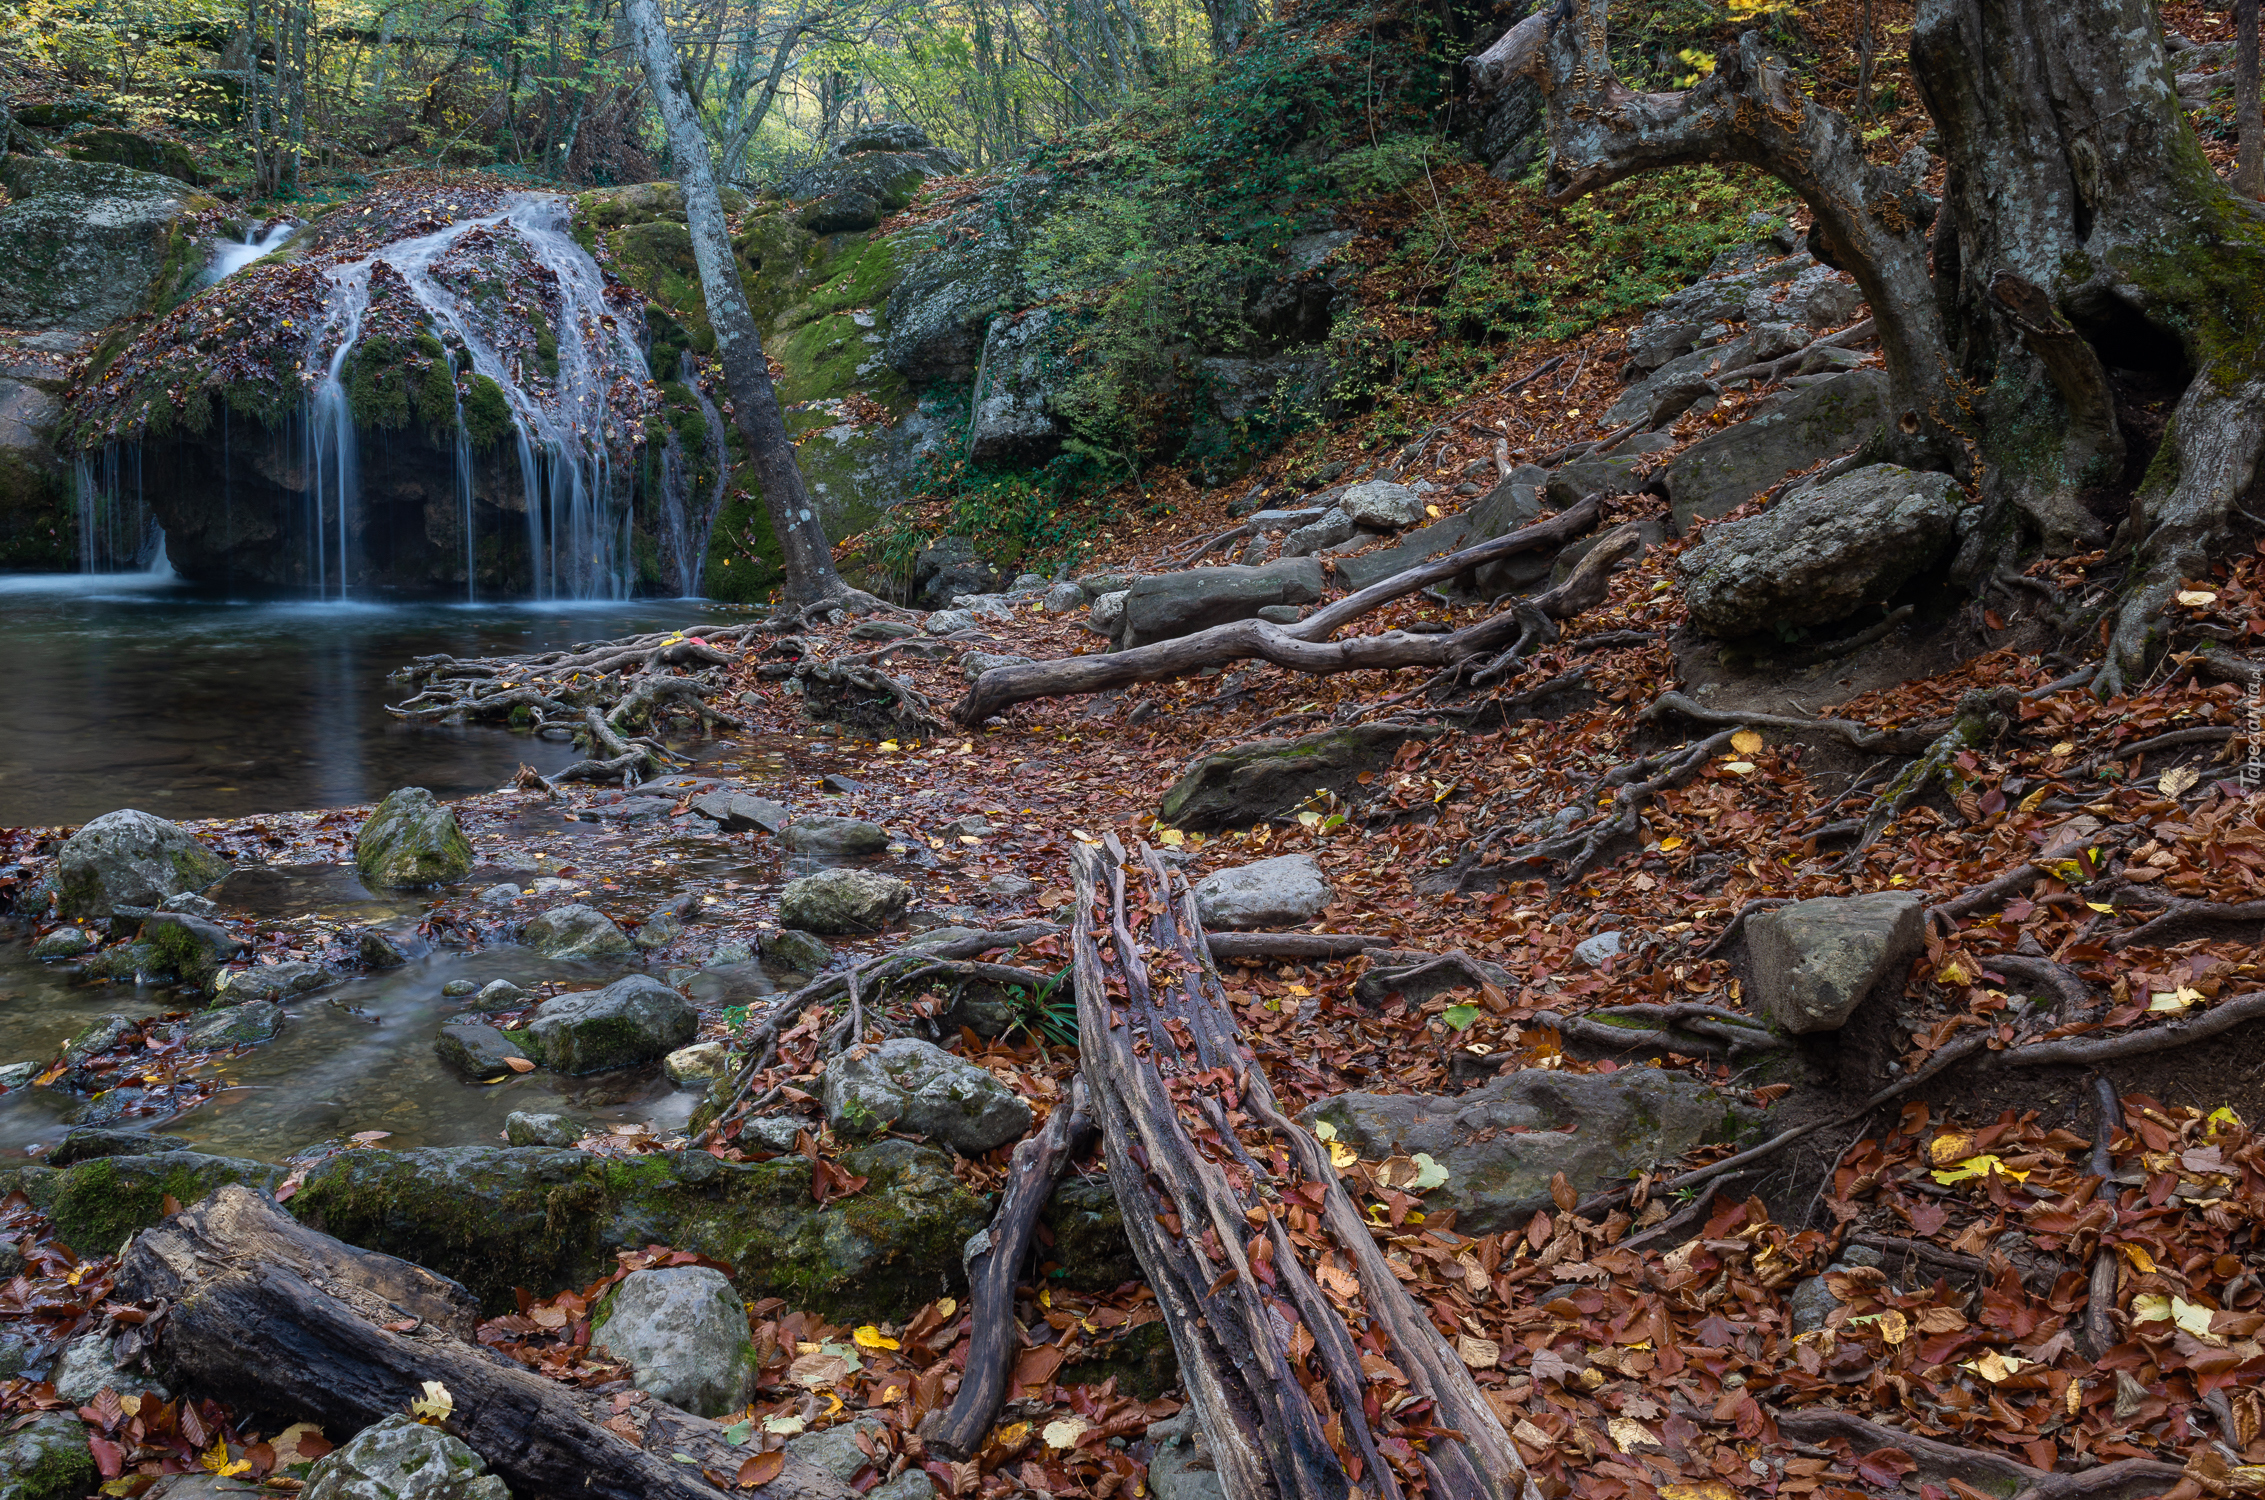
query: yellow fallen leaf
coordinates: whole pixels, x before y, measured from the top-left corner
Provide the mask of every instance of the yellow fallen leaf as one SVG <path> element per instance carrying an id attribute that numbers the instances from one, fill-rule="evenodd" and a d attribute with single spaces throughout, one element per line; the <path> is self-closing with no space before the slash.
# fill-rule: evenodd
<path id="1" fill-rule="evenodd" d="M 2157 780 L 2158 788 L 2167 796 L 2179 796 L 2194 786 L 2200 779 L 2200 773 L 2192 767 L 2177 767 L 2163 773 Z"/>
<path id="2" fill-rule="evenodd" d="M 1752 774 L 1757 768 L 1755 764 L 1749 761 L 1741 760 L 1733 760 L 1725 763 L 1724 769 L 1734 774 L 1743 776 Z"/>
<path id="3" fill-rule="evenodd" d="M 956 1299 L 947 1297 L 938 1300 L 935 1305 L 939 1318 L 948 1320 L 956 1314 L 957 1308 Z"/>
<path id="4" fill-rule="evenodd" d="M 1955 959 L 1946 963 L 1938 970 L 1937 977 L 1939 982 L 1949 985 L 1964 986 L 1972 981 L 1960 963 Z"/>
<path id="5" fill-rule="evenodd" d="M 1733 749 L 1743 756 L 1752 756 L 1757 754 L 1763 749 L 1765 742 L 1763 738 L 1758 732 L 1748 729 L 1737 731 L 1729 741 Z"/>
<path id="6" fill-rule="evenodd" d="M 2217 597 L 2215 592 L 2204 590 L 2181 590 L 2175 596 L 2178 603 L 2195 608 L 2207 606 L 2215 602 Z"/>
<path id="7" fill-rule="evenodd" d="M 1657 1445 L 1657 1438 L 1639 1422 L 1627 1417 L 1613 1417 L 1607 1423 L 1608 1430 L 1615 1445 L 1624 1453 L 1631 1453 L 1639 1445 Z"/>
<path id="8" fill-rule="evenodd" d="M 1440 517 L 1443 513 L 1438 505 L 1426 505 L 1426 512 L 1429 517 L 1436 519 Z"/>
<path id="9" fill-rule="evenodd" d="M 2149 1252 L 2142 1246 L 2131 1243 L 2122 1243 L 2116 1247 L 2140 1274 L 2154 1274 L 2158 1269 Z M 2134 1301 L 2135 1316 L 2143 1318 L 2149 1315 L 2135 1311 L 2143 1297 Z M 2161 1316 L 2169 1317 L 2168 1302 L 2164 1301 L 2164 1310 Z"/>
<path id="10" fill-rule="evenodd" d="M 1961 1132 L 1943 1132 L 1932 1141 L 1929 1148 L 1930 1160 L 1937 1165 L 1945 1165 L 1973 1154 L 1973 1135 Z"/>
<path id="11" fill-rule="evenodd" d="M 1500 1345 L 1495 1341 L 1465 1334 L 1456 1339 L 1456 1351 L 1463 1364 L 1474 1371 L 1496 1368 L 1500 1360 Z"/>
<path id="12" fill-rule="evenodd" d="M 1047 1424 L 1041 1432 L 1041 1438 L 1050 1447 L 1056 1449 L 1066 1449 L 1074 1447 L 1090 1426 L 1084 1419 L 1074 1416 L 1057 1419 Z"/>
<path id="13" fill-rule="evenodd" d="M 2024 798 L 2018 805 L 2018 810 L 2024 812 L 2034 812 L 2051 790 L 2049 785 L 2039 787 Z"/>
<path id="14" fill-rule="evenodd" d="M 1961 1367 L 1977 1373 L 1993 1384 L 2001 1383 L 2016 1373 L 2024 1366 L 2032 1362 L 2019 1356 L 2008 1355 L 1993 1350 L 1976 1360 L 1963 1362 Z"/>
<path id="15" fill-rule="evenodd" d="M 1663 852 L 1670 852 L 1683 846 L 1686 841 L 1680 836 L 1671 835 L 1661 840 L 1660 847 Z"/>
<path id="16" fill-rule="evenodd" d="M 1168 846 L 1178 846 L 1184 844 L 1185 836 L 1182 831 L 1175 829 L 1163 830 L 1159 835 L 1159 841 Z"/>
<path id="17" fill-rule="evenodd" d="M 1737 1493 L 1719 1479 L 1692 1484 L 1664 1485 L 1658 1490 L 1662 1500 L 1738 1500 Z"/>
<path id="18" fill-rule="evenodd" d="M 2116 909 L 2111 903 L 2087 902 L 2088 906 L 2097 912 L 2104 913 L 2111 913 Z"/>
<path id="19" fill-rule="evenodd" d="M 787 1436 L 792 1436 L 800 1433 L 807 1427 L 807 1420 L 799 1414 L 772 1415 L 763 1420 L 764 1431 Z"/>
<path id="20" fill-rule="evenodd" d="M 2055 756 L 2067 756 L 2073 754 L 2077 748 L 2074 742 L 2064 741 L 2054 745 L 2051 749 L 2050 753 Z"/>
<path id="21" fill-rule="evenodd" d="M 876 748 L 883 753 L 898 751 L 899 747 L 897 742 L 893 740 L 882 741 Z"/>
<path id="22" fill-rule="evenodd" d="M 453 1412 L 453 1397 L 443 1383 L 436 1381 L 423 1382 L 422 1395 L 409 1402 L 409 1412 L 420 1424 L 437 1426 L 445 1422 Z"/>
<path id="23" fill-rule="evenodd" d="M 2204 998 L 2198 990 L 2183 985 L 2172 992 L 2155 992 L 2150 996 L 2149 1013 L 2177 1013 L 2183 1011 Z"/>
<path id="24" fill-rule="evenodd" d="M 1091 845 L 1098 845 L 1101 841 L 1085 831 L 1073 828 L 1071 832 L 1072 836 L 1079 841 Z"/>
<path id="25" fill-rule="evenodd" d="M 1326 1144 L 1332 1165 L 1340 1170 L 1348 1168 L 1361 1159 L 1357 1152 L 1342 1142 L 1332 1140 Z"/>
<path id="26" fill-rule="evenodd" d="M 2221 1106 L 2209 1115 L 2206 1123 L 2214 1127 L 2237 1130 L 2244 1128 L 2242 1118 L 2229 1106 Z"/>
<path id="27" fill-rule="evenodd" d="M 2014 1171 L 2005 1167 L 1998 1156 L 1990 1154 L 1981 1154 L 1964 1159 L 1951 1168 L 1933 1170 L 1930 1175 L 1939 1183 L 1947 1185 L 1968 1179 L 1985 1177 L 1994 1171 L 2017 1182 L 2024 1181 L 2029 1174 L 2025 1171 Z"/>
<path id="28" fill-rule="evenodd" d="M 877 1326 L 868 1324 L 859 1327 L 853 1331 L 853 1341 L 861 1348 L 880 1350 L 898 1350 L 901 1346 L 899 1341 L 884 1336 Z"/>
<path id="29" fill-rule="evenodd" d="M 1903 1312 L 1891 1309 L 1880 1314 L 1878 1326 L 1884 1342 L 1892 1346 L 1899 1345 L 1909 1337 L 1911 1327 Z"/>

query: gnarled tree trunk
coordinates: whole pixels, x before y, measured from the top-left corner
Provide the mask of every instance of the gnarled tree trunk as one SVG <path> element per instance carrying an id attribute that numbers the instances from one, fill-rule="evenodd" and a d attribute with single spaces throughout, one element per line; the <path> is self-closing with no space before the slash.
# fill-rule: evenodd
<path id="1" fill-rule="evenodd" d="M 1919 0 L 1910 59 L 1949 168 L 1938 214 L 1917 185 L 1932 163 L 1917 151 L 1891 169 L 1869 161 L 1846 120 L 1804 96 L 1754 32 L 1690 91 L 1637 95 L 1613 76 L 1605 50 L 1608 0 L 1558 0 L 1470 61 L 1481 88 L 1538 75 L 1550 100 L 1551 195 L 1563 202 L 1641 170 L 1705 161 L 1745 161 L 1776 175 L 1816 216 L 1815 249 L 1854 277 L 1871 302 L 1896 403 L 1875 454 L 1952 470 L 1979 482 L 1988 512 L 1958 563 L 1970 578 L 2028 544 L 2066 555 L 2118 538 L 2133 554 L 2099 688 L 2111 692 L 2139 678 L 2163 645 L 2163 610 L 2182 579 L 2199 574 L 2252 482 L 2265 434 L 2265 221 L 2214 174 L 2180 105 L 2150 0 Z M 2155 390 L 2179 393 L 2160 441 L 2134 408 Z"/>

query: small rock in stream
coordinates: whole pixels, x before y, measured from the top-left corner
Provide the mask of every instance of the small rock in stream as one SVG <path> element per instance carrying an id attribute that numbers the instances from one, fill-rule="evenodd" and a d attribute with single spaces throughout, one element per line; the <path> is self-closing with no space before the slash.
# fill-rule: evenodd
<path id="1" fill-rule="evenodd" d="M 139 1029 L 139 1023 L 132 1018 L 121 1014 L 111 1014 L 99 1018 L 84 1028 L 67 1043 L 63 1051 L 63 1060 L 68 1066 L 77 1067 L 90 1058 L 108 1050 Z"/>
<path id="2" fill-rule="evenodd" d="M 923 1040 L 899 1038 L 855 1047 L 827 1064 L 823 1100 L 829 1124 L 841 1135 L 870 1135 L 893 1129 L 937 1139 L 965 1155 L 978 1155 L 1023 1135 L 1033 1118 L 1030 1105 L 986 1070 Z"/>
<path id="3" fill-rule="evenodd" d="M 841 856 L 852 856 L 879 853 L 888 847 L 889 837 L 885 829 L 868 821 L 828 815 L 809 815 L 796 819 L 779 833 L 780 843 L 800 853 Z"/>
<path id="4" fill-rule="evenodd" d="M 577 903 L 556 907 L 527 923 L 522 940 L 545 958 L 575 960 L 626 957 L 635 950 L 628 936 L 609 918 L 592 906 Z"/>
<path id="5" fill-rule="evenodd" d="M 449 998 L 457 998 L 474 994 L 478 987 L 474 981 L 467 979 L 457 979 L 444 982 L 441 991 L 443 996 Z"/>
<path id="6" fill-rule="evenodd" d="M 155 1152 L 190 1149 L 191 1144 L 186 1138 L 138 1131 L 83 1127 L 71 1130 L 44 1160 L 50 1167 L 63 1167 L 82 1161 L 125 1155 L 139 1155 Z"/>
<path id="7" fill-rule="evenodd" d="M 199 894 L 184 892 L 169 897 L 158 903 L 157 910 L 161 912 L 186 915 L 217 922 L 222 912 L 218 904 Z"/>
<path id="8" fill-rule="evenodd" d="M 56 960 L 80 957 L 96 948 L 96 941 L 92 934 L 78 927 L 61 927 L 40 938 L 33 946 L 30 956 L 43 960 Z"/>
<path id="9" fill-rule="evenodd" d="M 762 957 L 800 973 L 814 974 L 822 971 L 834 956 L 833 950 L 811 933 L 788 927 L 773 935 L 767 935 L 763 942 Z"/>
<path id="10" fill-rule="evenodd" d="M 521 1008 L 532 1002 L 534 997 L 511 981 L 498 979 L 479 989 L 471 1004 L 474 1010 L 482 1012 L 508 1011 Z M 469 981 L 463 981 L 467 986 L 469 992 Z"/>
<path id="11" fill-rule="evenodd" d="M 516 883 L 503 882 L 491 886 L 482 891 L 477 899 L 484 904 L 493 905 L 507 905 L 522 898 L 525 893 Z"/>
<path id="12" fill-rule="evenodd" d="M 424 1426 L 404 1414 L 394 1414 L 368 1428 L 318 1462 L 311 1472 L 301 1500 L 512 1500 L 503 1480 L 487 1473 L 479 1455 L 459 1439 L 436 1427 Z"/>
<path id="13" fill-rule="evenodd" d="M 690 810 L 728 832 L 761 831 L 775 834 L 790 821 L 792 814 L 784 805 L 770 799 L 745 794 L 717 791 L 695 798 Z"/>
<path id="14" fill-rule="evenodd" d="M 523 1050 L 500 1030 L 483 1022 L 452 1021 L 439 1028 L 434 1048 L 441 1061 L 468 1078 L 482 1082 L 510 1071 L 508 1059 L 519 1058 L 532 1061 Z"/>
<path id="15" fill-rule="evenodd" d="M 390 793 L 356 834 L 355 863 L 364 885 L 373 890 L 420 888 L 461 880 L 473 867 L 473 851 L 452 810 L 440 805 L 427 789 L 409 786 Z"/>
<path id="16" fill-rule="evenodd" d="M 358 952 L 364 964 L 373 969 L 385 969 L 403 966 L 408 960 L 400 946 L 387 934 L 374 930 L 364 932 L 359 939 Z"/>
<path id="17" fill-rule="evenodd" d="M 59 911 L 63 915 L 108 918 L 121 906 L 150 908 L 170 896 L 203 890 L 228 874 L 230 866 L 179 825 L 137 810 L 123 809 L 96 817 L 65 842 L 58 856 Z"/>
<path id="18" fill-rule="evenodd" d="M 235 958 L 244 949 L 241 940 L 226 928 L 196 916 L 172 913 L 157 913 L 143 925 L 143 936 L 164 955 L 167 967 L 185 981 L 200 986 L 209 986 L 217 979 L 222 964 Z"/>
<path id="19" fill-rule="evenodd" d="M 821 785 L 827 792 L 845 795 L 853 795 L 867 790 L 866 784 L 845 775 L 829 774 L 822 779 Z"/>
<path id="20" fill-rule="evenodd" d="M 516 1111 L 507 1115 L 504 1122 L 505 1139 L 511 1146 L 537 1146 L 565 1148 L 574 1146 L 587 1131 L 583 1124 L 567 1116 L 551 1113 Z"/>
<path id="21" fill-rule="evenodd" d="M 702 967 L 710 969 L 728 967 L 754 962 L 756 955 L 755 950 L 746 942 L 728 941 L 717 945 L 702 962 Z"/>
<path id="22" fill-rule="evenodd" d="M 12 1090 L 29 1086 L 34 1078 L 43 1070 L 43 1065 L 35 1060 L 0 1066 L 0 1090 Z"/>
<path id="23" fill-rule="evenodd" d="M 291 960 L 220 973 L 213 986 L 216 998 L 229 1003 L 275 1001 L 316 988 L 328 980 L 325 971 L 313 963 Z"/>
<path id="24" fill-rule="evenodd" d="M 680 995 L 648 975 L 632 975 L 602 989 L 558 996 L 540 1005 L 522 1034 L 527 1051 L 555 1072 L 576 1076 L 653 1061 L 689 1043 L 698 1032 L 698 1012 Z"/>
<path id="25" fill-rule="evenodd" d="M 708 1266 L 673 1266 L 633 1271 L 605 1298 L 591 1328 L 591 1341 L 634 1367 L 637 1385 L 657 1398 L 702 1416 L 716 1416 L 736 1409 L 746 1401 L 756 1365 L 746 1312 L 728 1277 Z"/>
<path id="26" fill-rule="evenodd" d="M 670 1053 L 663 1059 L 663 1071 L 679 1088 L 688 1088 L 703 1084 L 726 1073 L 730 1063 L 729 1053 L 724 1043 L 716 1040 L 691 1045 Z"/>
<path id="27" fill-rule="evenodd" d="M 782 925 L 826 935 L 876 932 L 908 907 L 914 890 L 907 881 L 866 869 L 833 868 L 790 882 L 779 896 L 778 919 Z"/>
<path id="28" fill-rule="evenodd" d="M 270 1002 L 249 1002 L 208 1011 L 189 1023 L 183 1035 L 184 1047 L 195 1052 L 236 1046 L 251 1045 L 271 1039 L 281 1031 L 287 1018 L 281 1005 Z"/>
<path id="29" fill-rule="evenodd" d="M 664 909 L 649 916 L 637 929 L 633 939 L 638 947 L 649 951 L 663 948 L 681 936 L 685 930 L 684 922 L 674 910 Z"/>

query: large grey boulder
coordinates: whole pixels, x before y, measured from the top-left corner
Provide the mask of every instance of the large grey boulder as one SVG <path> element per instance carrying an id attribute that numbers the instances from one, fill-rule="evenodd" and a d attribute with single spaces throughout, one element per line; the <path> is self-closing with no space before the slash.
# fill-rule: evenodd
<path id="1" fill-rule="evenodd" d="M 875 932 L 904 911 L 912 896 L 912 886 L 902 879 L 863 869 L 834 868 L 790 882 L 781 893 L 777 915 L 781 926 L 827 935 Z"/>
<path id="2" fill-rule="evenodd" d="M 1126 647 L 1187 635 L 1216 625 L 1255 617 L 1261 608 L 1272 605 L 1303 605 L 1319 602 L 1323 589 L 1323 573 L 1317 558 L 1288 558 L 1267 565 L 1188 569 L 1140 580 L 1126 593 L 1119 640 Z"/>
<path id="3" fill-rule="evenodd" d="M 1202 758 L 1166 791 L 1159 806 L 1158 819 L 1169 827 L 1205 832 L 1244 827 L 1291 815 L 1320 789 L 1351 797 L 1362 775 L 1388 766 L 1401 747 L 1411 739 L 1435 739 L 1443 732 L 1438 727 L 1364 724 L 1291 739 L 1269 738 L 1248 742 Z"/>
<path id="4" fill-rule="evenodd" d="M 634 1368 L 637 1386 L 652 1396 L 701 1416 L 718 1416 L 744 1405 L 756 1367 L 746 1313 L 728 1278 L 714 1268 L 679 1265 L 631 1272 L 607 1297 L 591 1329 L 591 1340 Z"/>
<path id="5" fill-rule="evenodd" d="M 900 262 L 906 270 L 887 299 L 883 359 L 916 387 L 972 379 L 989 325 L 995 316 L 1027 305 L 1030 295 L 1021 275 L 1014 240 L 1002 234 L 942 239 L 939 230 L 928 230 L 900 240 Z"/>
<path id="6" fill-rule="evenodd" d="M 632 941 L 610 918 L 590 905 L 575 903 L 552 908 L 529 922 L 523 932 L 521 941 L 545 957 L 564 960 L 585 960 L 625 957 L 635 950 Z"/>
<path id="7" fill-rule="evenodd" d="M 889 836 L 881 826 L 858 819 L 827 815 L 805 815 L 794 820 L 779 832 L 779 841 L 787 847 L 801 853 L 850 856 L 878 853 L 887 848 Z"/>
<path id="8" fill-rule="evenodd" d="M 0 326 L 16 329 L 61 329 L 91 333 L 153 306 L 201 268 L 194 215 L 214 202 L 171 177 L 105 164 L 76 162 L 53 156 L 12 155 L 0 160 L 0 182 L 10 199 L 0 210 Z"/>
<path id="9" fill-rule="evenodd" d="M 1835 1030 L 1843 1026 L 1868 994 L 1885 982 L 1897 982 L 1923 949 L 1922 904 L 1917 895 L 1901 892 L 1877 892 L 1849 897 L 1831 897 L 1800 901 L 1756 916 L 1747 923 L 1755 1005 L 1779 1027 L 1793 1035 Z"/>
<path id="10" fill-rule="evenodd" d="M 632 975 L 602 989 L 557 996 L 538 1007 L 520 1038 L 522 1047 L 554 1072 L 579 1075 L 655 1061 L 690 1042 L 698 1034 L 698 1013 L 680 994 L 648 975 Z"/>
<path id="11" fill-rule="evenodd" d="M 1447 1181 L 1425 1194 L 1426 1211 L 1455 1210 L 1457 1231 L 1482 1235 L 1516 1227 L 1549 1204 L 1550 1179 L 1562 1171 L 1577 1192 L 1595 1191 L 1661 1162 L 1672 1161 L 1699 1144 L 1731 1138 L 1749 1123 L 1727 1098 L 1690 1077 L 1653 1068 L 1625 1068 L 1610 1074 L 1578 1074 L 1542 1069 L 1517 1070 L 1459 1096 L 1347 1094 L 1320 1101 L 1300 1114 L 1304 1123 L 1328 1122 L 1340 1140 L 1367 1160 L 1426 1154 L 1447 1171 Z"/>
<path id="12" fill-rule="evenodd" d="M 460 1439 L 397 1412 L 366 1429 L 314 1464 L 302 1500 L 512 1500 L 503 1480 L 487 1473 L 482 1458 Z"/>
<path id="13" fill-rule="evenodd" d="M 127 809 L 99 815 L 66 840 L 58 856 L 59 909 L 62 916 L 108 918 L 121 906 L 151 908 L 168 897 L 209 887 L 228 873 L 229 865 L 180 826 L 144 812 Z"/>
<path id="14" fill-rule="evenodd" d="M 1677 528 L 1686 531 L 1695 519 L 1721 516 L 1789 476 L 1855 448 L 1870 438 L 1886 418 L 1887 380 L 1880 370 L 1849 371 L 1795 391 L 1764 414 L 1700 439 L 1669 464 L 1663 477 Z"/>
<path id="15" fill-rule="evenodd" d="M 1244 930 L 1294 927 L 1314 921 L 1326 907 L 1333 893 L 1316 860 L 1310 855 L 1288 855 L 1218 871 L 1196 883 L 1194 893 L 1201 919 L 1207 929 Z"/>
<path id="16" fill-rule="evenodd" d="M 907 206 L 929 178 L 965 172 L 966 161 L 949 148 L 936 146 L 918 125 L 881 123 L 845 137 L 819 161 L 788 176 L 781 185 L 786 198 L 805 201 L 796 216 L 804 228 L 821 235 L 874 229 L 886 215 Z"/>
<path id="17" fill-rule="evenodd" d="M 1065 370 L 1047 341 L 1052 316 L 1044 309 L 993 318 L 988 328 L 981 357 L 979 379 L 970 399 L 969 456 L 975 462 L 1029 464 L 1050 459 L 1059 448 L 1064 431 L 1053 410 L 1055 390 Z"/>
<path id="18" fill-rule="evenodd" d="M 1903 585 L 1946 559 L 1957 539 L 1965 499 L 1951 476 L 1880 464 L 1859 469 L 1786 498 L 1760 516 L 1716 526 L 1677 560 L 1692 623 L 1717 637 L 1736 637 L 1768 630 L 1828 624 L 1885 601 Z"/>
<path id="19" fill-rule="evenodd" d="M 0 1500 L 74 1500 L 95 1491 L 101 1480 L 90 1448 L 86 1426 L 70 1412 L 45 1412 L 0 1439 Z"/>
<path id="20" fill-rule="evenodd" d="M 464 878 L 471 870 L 474 853 L 452 810 L 439 804 L 428 789 L 407 786 L 389 794 L 356 834 L 355 865 L 365 886 L 373 890 L 410 889 L 450 883 Z"/>
<path id="21" fill-rule="evenodd" d="M 1424 521 L 1427 513 L 1424 500 L 1412 489 L 1392 481 L 1373 480 L 1347 487 L 1337 504 L 1358 525 L 1372 530 L 1395 531 Z"/>
<path id="22" fill-rule="evenodd" d="M 828 1124 L 844 1135 L 868 1135 L 891 1129 L 930 1136 L 967 1155 L 980 1154 L 1021 1136 L 1033 1119 L 1029 1104 L 986 1071 L 923 1040 L 897 1038 L 854 1048 L 828 1062 L 823 1095 Z"/>

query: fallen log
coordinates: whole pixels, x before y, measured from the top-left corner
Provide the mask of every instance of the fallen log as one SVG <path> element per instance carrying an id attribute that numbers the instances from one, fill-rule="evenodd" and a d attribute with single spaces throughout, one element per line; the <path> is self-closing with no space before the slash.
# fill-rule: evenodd
<path id="1" fill-rule="evenodd" d="M 1211 1443 L 1224 1493 L 1233 1500 L 1342 1500 L 1351 1493 L 1396 1500 L 1416 1484 L 1459 1500 L 1537 1500 L 1538 1495 L 1501 1423 L 1454 1352 L 1400 1284 L 1317 1139 L 1284 1115 L 1228 1009 L 1188 887 L 1143 848 L 1138 899 L 1128 898 L 1126 851 L 1113 837 L 1073 856 L 1078 903 L 1072 944 L 1083 1066 L 1122 1218 L 1175 1345 L 1188 1395 Z"/>
<path id="2" fill-rule="evenodd" d="M 1396 574 L 1322 609 L 1293 626 L 1246 619 L 1123 651 L 992 668 L 981 676 L 950 713 L 957 722 L 972 727 L 1018 703 L 1037 698 L 1085 694 L 1184 675 L 1227 662 L 1257 658 L 1294 670 L 1317 674 L 1417 666 L 1439 668 L 1499 652 L 1517 640 L 1523 624 L 1516 610 L 1506 610 L 1450 635 L 1419 635 L 1397 630 L 1339 641 L 1330 637 L 1352 621 L 1396 599 L 1516 553 L 1564 544 L 1594 525 L 1601 513 L 1601 496 L 1591 496 L 1558 515 Z M 1556 618 L 1566 618 L 1601 597 L 1600 580 L 1639 543 L 1632 527 L 1623 527 L 1593 548 L 1568 582 L 1526 604 Z"/>
<path id="3" fill-rule="evenodd" d="M 469 1445 L 518 1495 L 589 1496 L 596 1500 L 713 1500 L 732 1491 L 752 1450 L 726 1442 L 719 1425 L 648 1399 L 639 1445 L 593 1415 L 612 1405 L 508 1363 L 473 1342 L 478 1303 L 463 1286 L 403 1260 L 350 1246 L 293 1221 L 266 1193 L 231 1185 L 135 1237 L 120 1264 L 120 1297 L 164 1305 L 152 1353 L 169 1377 L 238 1405 L 299 1415 L 335 1432 L 354 1432 L 404 1410 L 430 1380 L 446 1386 L 455 1406 L 443 1427 Z M 850 1487 L 791 1455 L 762 1492 L 786 1500 L 851 1500 Z"/>

